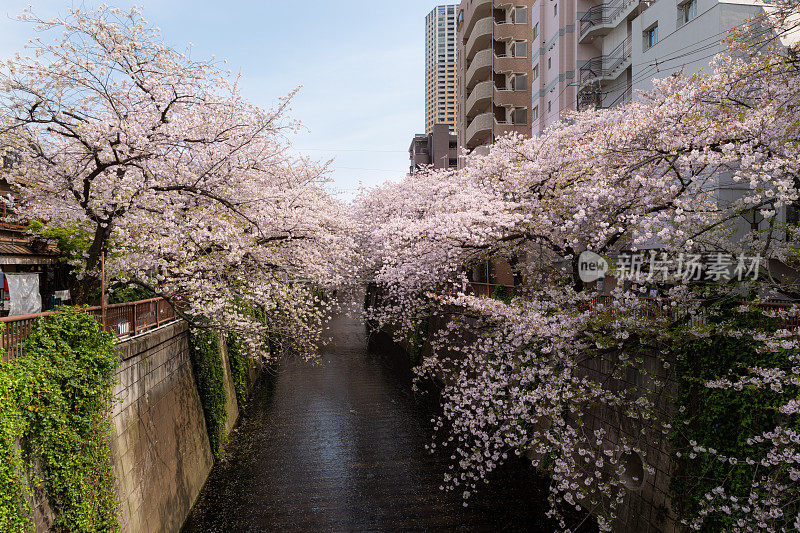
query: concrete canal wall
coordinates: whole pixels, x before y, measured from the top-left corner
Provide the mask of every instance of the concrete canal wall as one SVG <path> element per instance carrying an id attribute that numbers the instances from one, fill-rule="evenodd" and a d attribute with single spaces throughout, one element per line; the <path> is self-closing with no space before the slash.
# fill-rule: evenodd
<path id="1" fill-rule="evenodd" d="M 599 406 L 588 409 L 581 416 L 581 421 L 588 433 L 602 428 L 610 448 L 615 448 L 617 443 L 624 438 L 635 442 L 647 457 L 634 453 L 623 459 L 627 472 L 631 473 L 631 479 L 623 480 L 627 489 L 625 500 L 618 509 L 613 531 L 617 533 L 674 533 L 682 531 L 671 504 L 670 493 L 671 476 L 675 466 L 669 438 L 641 421 L 637 423 L 625 414 L 626 406 Z M 676 409 L 671 400 L 676 396 L 677 385 L 671 372 L 667 370 L 661 355 L 643 356 L 643 365 L 639 371 L 630 370 L 623 376 L 616 375 L 614 370 L 620 363 L 612 357 L 592 358 L 579 362 L 579 368 L 582 375 L 615 391 L 648 391 L 656 397 L 656 410 L 670 418 Z M 428 319 L 423 327 L 427 335 L 431 336 L 438 332 L 446 331 L 450 319 L 446 316 L 433 316 Z M 431 346 L 427 344 L 415 347 L 408 342 L 401 342 L 400 346 L 414 363 L 431 353 Z M 374 292 L 367 292 L 366 305 L 380 304 L 380 297 Z M 644 461 L 655 469 L 653 473 L 644 471 Z M 395 332 L 388 326 L 383 332 L 391 335 Z M 461 313 L 453 313 L 461 315 L 461 320 L 470 320 Z M 453 357 L 459 357 L 455 351 L 448 354 Z M 675 361 L 668 361 L 673 369 Z M 455 336 L 452 341 L 458 342 Z"/>
<path id="2" fill-rule="evenodd" d="M 188 326 L 183 322 L 178 322 L 118 344 L 118 352 L 122 361 L 116 375 L 118 383 L 114 392 L 121 401 L 113 407 L 112 417 L 114 434 L 112 440 L 113 464 L 120 507 L 122 531 L 128 533 L 177 532 L 182 527 L 214 464 L 201 402 L 191 361 Z M 220 335 L 220 349 L 222 355 L 227 418 L 226 430 L 229 434 L 238 420 L 239 412 L 227 350 Z"/>
<path id="3" fill-rule="evenodd" d="M 201 403 L 197 390 L 190 355 L 188 328 L 185 323 L 179 322 L 132 339 L 118 345 L 118 352 L 123 361 L 116 373 L 117 383 L 114 393 L 121 400 L 113 408 L 112 416 L 114 433 L 112 440 L 113 464 L 120 507 L 122 531 L 132 532 L 178 531 L 209 474 L 214 462 Z"/>
<path id="4" fill-rule="evenodd" d="M 128 533 L 179 532 L 206 481 L 214 463 L 203 410 L 192 365 L 188 326 L 184 321 L 177 321 L 117 344 L 117 349 L 121 362 L 116 371 L 114 394 L 120 400 L 111 407 L 112 425 L 111 449 L 112 463 L 119 505 L 121 532 Z M 239 413 L 225 342 L 221 340 L 228 433 L 235 426 Z M 37 531 L 49 531 L 54 517 L 43 494 L 34 494 L 31 507 Z M 259 371 L 253 368 L 253 376 Z"/>

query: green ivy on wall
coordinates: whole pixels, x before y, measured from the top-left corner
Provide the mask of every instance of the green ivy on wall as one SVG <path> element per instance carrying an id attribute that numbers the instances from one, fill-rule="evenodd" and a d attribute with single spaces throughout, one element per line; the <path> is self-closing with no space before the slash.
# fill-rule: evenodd
<path id="1" fill-rule="evenodd" d="M 33 530 L 33 524 L 28 515 L 29 509 L 24 496 L 24 487 L 20 477 L 25 468 L 17 442 L 24 434 L 28 424 L 27 416 L 24 410 L 24 406 L 30 405 L 30 383 L 25 372 L 15 363 L 5 363 L 0 366 L 0 531 L 15 533 Z"/>
<path id="2" fill-rule="evenodd" d="M 674 448 L 682 453 L 671 481 L 673 506 L 681 517 L 695 516 L 706 494 L 719 485 L 724 485 L 727 494 L 747 499 L 757 467 L 741 462 L 734 466 L 721 462 L 712 455 L 702 454 L 692 459 L 686 443 L 694 441 L 730 457 L 756 457 L 760 455 L 759 444 L 747 444 L 748 437 L 774 429 L 780 422 L 779 408 L 785 401 L 788 393 L 798 395 L 800 390 L 786 391 L 783 395 L 767 390 L 746 389 L 741 391 L 707 388 L 704 383 L 718 378 L 729 377 L 729 370 L 735 375 L 745 375 L 745 369 L 754 367 L 790 369 L 797 354 L 783 353 L 763 353 L 758 350 L 754 341 L 745 337 L 735 339 L 721 335 L 711 335 L 706 338 L 685 338 L 675 345 L 677 357 L 676 375 L 679 387 L 678 405 L 684 408 L 677 413 L 671 438 Z M 703 531 L 711 532 L 736 530 L 735 520 L 722 516 L 706 522 Z M 794 420 L 795 426 L 800 429 L 800 421 Z M 769 331 L 769 325 L 762 324 L 765 330 Z"/>
<path id="3" fill-rule="evenodd" d="M 217 331 L 205 329 L 194 329 L 191 333 L 191 348 L 193 365 L 198 387 L 198 391 L 203 408 L 211 449 L 217 459 L 221 458 L 226 441 L 226 422 L 227 418 L 226 405 L 226 395 L 224 381 L 223 362 L 220 350 L 220 339 Z"/>
<path id="4" fill-rule="evenodd" d="M 43 490 L 55 515 L 54 530 L 66 532 L 118 531 L 117 506 L 111 463 L 110 441 L 111 431 L 109 408 L 112 400 L 113 373 L 119 361 L 114 350 L 113 336 L 101 330 L 97 321 L 78 309 L 62 308 L 58 313 L 37 321 L 26 344 L 25 355 L 0 366 L 0 493 L 0 530 L 16 532 L 32 530 L 28 506 L 24 498 L 25 483 L 21 479 L 22 471 L 41 472 L 32 482 Z"/>
<path id="5" fill-rule="evenodd" d="M 239 337 L 232 333 L 226 334 L 226 344 L 231 373 L 234 385 L 238 405 L 241 410 L 246 404 L 251 383 L 250 368 L 250 353 L 245 344 Z"/>

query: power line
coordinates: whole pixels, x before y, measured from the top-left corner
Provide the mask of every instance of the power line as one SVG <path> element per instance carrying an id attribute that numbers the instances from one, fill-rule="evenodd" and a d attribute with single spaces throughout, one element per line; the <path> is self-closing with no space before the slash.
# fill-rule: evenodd
<path id="1" fill-rule="evenodd" d="M 386 169 L 364 168 L 358 167 L 351 167 L 335 166 L 332 170 L 356 170 L 367 171 L 386 172 L 397 173 L 403 171 L 395 169 L 394 170 Z"/>
<path id="2" fill-rule="evenodd" d="M 311 148 L 294 148 L 295 150 L 300 151 L 309 151 L 332 152 L 353 152 L 376 153 L 401 153 L 406 154 L 409 152 L 406 150 L 382 150 L 360 149 L 333 149 Z"/>

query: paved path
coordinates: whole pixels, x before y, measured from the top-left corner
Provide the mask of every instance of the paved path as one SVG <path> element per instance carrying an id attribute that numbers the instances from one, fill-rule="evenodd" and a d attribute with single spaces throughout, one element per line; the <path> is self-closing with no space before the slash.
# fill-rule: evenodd
<path id="1" fill-rule="evenodd" d="M 459 496 L 438 490 L 450 457 L 432 456 L 423 449 L 431 433 L 426 425 L 430 417 L 410 392 L 409 370 L 397 367 L 402 358 L 388 342 L 383 348 L 368 350 L 364 323 L 341 316 L 331 321 L 331 340 L 325 345 L 321 364 L 313 367 L 300 361 L 286 361 L 273 384 L 259 388 L 228 449 L 228 458 L 215 468 L 186 526 L 184 532 L 295 531 L 553 531 L 543 518 L 546 507 L 542 486 L 521 463 L 506 467 L 465 510 Z"/>

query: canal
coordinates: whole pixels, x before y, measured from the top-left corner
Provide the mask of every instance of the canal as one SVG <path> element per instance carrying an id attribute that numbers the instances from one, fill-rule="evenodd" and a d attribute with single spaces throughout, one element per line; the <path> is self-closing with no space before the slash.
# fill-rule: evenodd
<path id="1" fill-rule="evenodd" d="M 458 494 L 441 492 L 442 475 L 449 464 L 449 456 L 431 455 L 424 448 L 430 437 L 430 412 L 411 393 L 411 374 L 397 348 L 383 338 L 369 344 L 364 323 L 341 314 L 331 320 L 320 363 L 314 366 L 299 360 L 286 360 L 274 378 L 260 385 L 227 448 L 227 459 L 217 464 L 184 528 L 184 532 L 295 531 L 518 531 L 551 532 L 556 528 L 545 518 L 547 486 L 522 460 L 496 471 L 493 481 L 464 507 Z"/>

